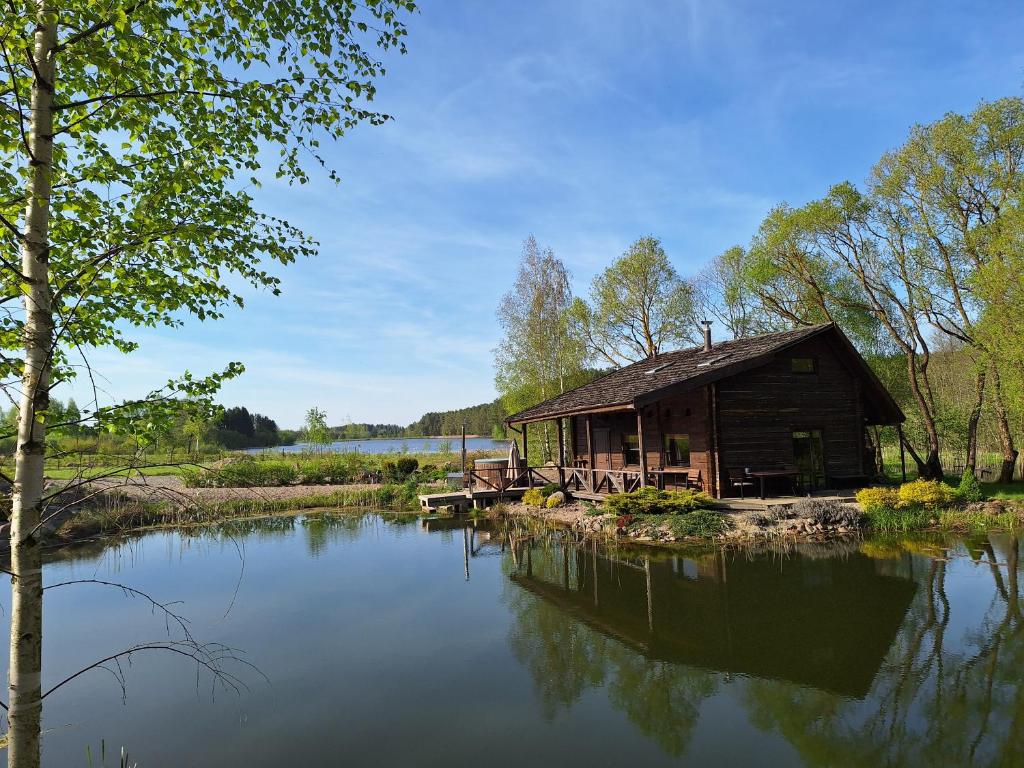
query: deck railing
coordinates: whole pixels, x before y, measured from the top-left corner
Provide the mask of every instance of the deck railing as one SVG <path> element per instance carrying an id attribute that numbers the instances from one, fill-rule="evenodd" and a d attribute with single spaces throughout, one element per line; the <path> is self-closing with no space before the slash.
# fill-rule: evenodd
<path id="1" fill-rule="evenodd" d="M 600 495 L 606 495 L 633 492 L 642 487 L 640 469 L 594 469 L 572 466 L 546 466 L 542 467 L 522 467 L 515 469 L 500 467 L 483 469 L 475 468 L 467 471 L 463 486 L 479 491 L 491 491 L 502 493 L 510 489 L 534 488 L 555 482 L 571 491 Z M 646 485 L 663 489 L 668 484 L 679 485 L 679 473 L 659 470 L 647 470 Z M 682 484 L 686 487 L 693 487 L 693 483 L 684 479 Z"/>

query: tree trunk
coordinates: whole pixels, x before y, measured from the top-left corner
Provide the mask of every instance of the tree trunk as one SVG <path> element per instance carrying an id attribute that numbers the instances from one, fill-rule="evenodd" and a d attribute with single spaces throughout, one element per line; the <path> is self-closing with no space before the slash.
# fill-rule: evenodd
<path id="1" fill-rule="evenodd" d="M 1001 386 L 1001 379 L 997 367 L 993 364 L 991 370 L 991 376 L 993 387 L 994 402 L 997 419 L 997 428 L 1003 455 L 1000 471 L 997 482 L 1008 483 L 1013 481 L 1017 458 L 1020 453 L 1016 450 L 1008 420 L 1008 415 L 1003 398 Z"/>
<path id="2" fill-rule="evenodd" d="M 8 761 L 11 768 L 37 768 L 40 763 L 42 628 L 42 572 L 38 530 L 41 517 L 45 450 L 45 423 L 36 415 L 48 408 L 53 338 L 53 325 L 48 269 L 48 231 L 51 184 L 54 72 L 54 48 L 56 44 L 56 13 L 47 0 L 39 0 L 33 53 L 35 74 L 31 96 L 31 122 L 27 140 L 30 158 L 25 227 L 22 245 L 22 269 L 25 285 L 25 362 L 19 411 L 18 440 L 12 500 L 10 542 L 11 546 L 12 596 L 9 674 L 9 732 Z"/>
<path id="3" fill-rule="evenodd" d="M 984 393 L 986 382 L 986 375 L 983 371 L 976 374 L 976 399 L 969 417 L 967 432 L 967 453 L 964 472 L 976 473 L 978 441 L 977 433 L 984 400 Z"/>
<path id="4" fill-rule="evenodd" d="M 880 478 L 885 476 L 884 457 L 882 446 L 881 431 L 877 425 L 873 427 L 873 446 L 874 454 L 875 476 Z"/>
<path id="5" fill-rule="evenodd" d="M 908 376 L 912 393 L 917 402 L 927 436 L 928 448 L 926 456 L 922 459 L 908 442 L 903 441 L 916 463 L 919 476 L 923 479 L 933 479 L 940 480 L 944 477 L 939 454 L 939 439 L 937 427 L 935 422 L 933 404 L 930 397 L 926 397 L 920 386 L 917 356 L 914 352 L 907 352 Z"/>

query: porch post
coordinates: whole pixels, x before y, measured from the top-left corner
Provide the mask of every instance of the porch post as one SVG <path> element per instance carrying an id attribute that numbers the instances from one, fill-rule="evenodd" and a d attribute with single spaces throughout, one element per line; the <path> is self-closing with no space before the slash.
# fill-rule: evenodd
<path id="1" fill-rule="evenodd" d="M 593 441 L 593 434 L 592 415 L 587 413 L 585 419 L 588 456 L 588 473 L 590 481 L 590 486 L 588 490 L 593 493 L 596 486 L 595 457 Z"/>
<path id="2" fill-rule="evenodd" d="M 532 476 L 529 472 L 528 443 L 528 423 L 523 423 L 522 444 L 523 449 L 522 454 L 522 459 L 524 467 L 527 473 L 528 485 L 532 489 Z"/>
<path id="3" fill-rule="evenodd" d="M 564 488 L 565 484 L 564 470 L 565 462 L 565 454 L 564 427 L 562 418 L 558 418 L 557 422 L 558 457 L 558 469 L 559 485 Z"/>
<path id="4" fill-rule="evenodd" d="M 643 430 L 643 408 L 637 409 L 637 418 L 638 440 L 640 452 L 640 483 L 641 487 L 646 487 L 647 483 L 647 460 L 646 449 Z"/>

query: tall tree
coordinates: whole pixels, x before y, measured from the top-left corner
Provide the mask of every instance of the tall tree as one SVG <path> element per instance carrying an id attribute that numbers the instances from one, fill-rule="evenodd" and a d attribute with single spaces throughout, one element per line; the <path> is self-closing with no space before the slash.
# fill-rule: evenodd
<path id="1" fill-rule="evenodd" d="M 722 324 L 732 338 L 741 338 L 778 329 L 781 321 L 764 310 L 757 293 L 751 286 L 747 275 L 750 256 L 745 248 L 737 245 L 728 249 L 714 258 L 697 276 L 692 282 L 696 313 L 703 317 L 716 320 Z"/>
<path id="2" fill-rule="evenodd" d="M 551 248 L 542 248 L 531 234 L 524 242 L 521 260 L 514 286 L 502 299 L 497 310 L 497 316 L 503 335 L 495 354 L 496 384 L 507 412 L 513 412 L 537 403 L 575 386 L 583 368 L 583 349 L 568 323 L 568 312 L 572 302 L 569 272 Z M 547 422 L 542 425 L 544 460 L 555 459 Z"/>
<path id="3" fill-rule="evenodd" d="M 414 8 L 412 0 L 368 0 L 364 3 L 235 0 L 225 3 L 161 0 L 100 3 L 87 1 L 11 0 L 0 19 L 0 44 L 5 82 L 0 92 L 0 221 L 3 237 L 4 314 L 0 315 L 1 381 L 18 381 L 19 420 L 11 518 L 12 579 L 9 762 L 12 766 L 39 765 L 42 599 L 38 535 L 43 508 L 43 461 L 50 390 L 78 371 L 69 360 L 101 345 L 134 350 L 129 328 L 178 324 L 189 314 L 202 319 L 219 317 L 228 305 L 243 303 L 235 288 L 244 282 L 278 292 L 278 279 L 262 265 L 265 260 L 285 264 L 315 251 L 315 243 L 287 222 L 258 211 L 248 190 L 259 186 L 265 149 L 281 152 L 273 172 L 286 182 L 306 182 L 305 159 L 323 164 L 319 141 L 338 138 L 360 122 L 381 123 L 386 117 L 367 108 L 382 69 L 373 49 L 402 48 L 405 30 L 399 15 Z M 205 404 L 224 375 L 171 383 L 171 392 L 134 402 L 129 408 L 92 406 L 92 417 L 106 426 L 139 432 L 183 402 Z M 23 313 L 10 307 L 20 298 Z"/>
<path id="4" fill-rule="evenodd" d="M 908 445 L 922 477 L 941 477 L 940 444 L 935 401 L 928 372 L 930 353 L 920 288 L 916 283 L 905 232 L 899 221 L 877 216 L 871 201 L 849 183 L 833 186 L 827 197 L 796 209 L 782 206 L 772 211 L 762 225 L 753 252 L 752 280 L 780 281 L 770 288 L 764 286 L 758 291 L 767 310 L 798 324 L 824 320 L 837 321 L 864 345 L 873 345 L 879 326 L 905 358 L 909 383 L 920 417 L 925 447 L 920 451 Z"/>
<path id="5" fill-rule="evenodd" d="M 922 307 L 931 325 L 948 337 L 974 350 L 976 396 L 968 427 L 968 467 L 974 471 L 977 448 L 977 429 L 987 388 L 994 405 L 1003 458 L 1000 481 L 1011 481 L 1018 453 L 1014 444 L 1002 382 L 1003 359 L 979 332 L 976 324 L 985 311 L 985 294 L 977 288 L 989 265 L 1001 262 L 1007 245 L 1005 234 L 1017 227 L 1024 198 L 1024 99 L 1014 97 L 982 104 L 968 116 L 949 114 L 934 123 L 915 127 L 905 145 L 883 156 L 872 175 L 872 193 L 889 218 L 904 222 L 918 279 L 922 286 Z M 1019 272 L 1010 282 L 1020 280 Z"/>
<path id="6" fill-rule="evenodd" d="M 678 275 L 657 238 L 648 235 L 634 242 L 626 252 L 593 281 L 588 302 L 578 299 L 573 303 L 571 312 L 572 326 L 587 345 L 588 354 L 593 360 L 618 366 L 658 355 L 662 351 L 681 347 L 696 340 L 693 288 Z"/>

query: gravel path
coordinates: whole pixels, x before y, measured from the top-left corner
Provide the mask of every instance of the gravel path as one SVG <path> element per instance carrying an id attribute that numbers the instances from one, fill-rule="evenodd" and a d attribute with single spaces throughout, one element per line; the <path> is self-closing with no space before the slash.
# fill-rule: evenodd
<path id="1" fill-rule="evenodd" d="M 171 475 L 154 475 L 129 478 L 110 478 L 93 482 L 88 485 L 94 489 L 116 490 L 134 498 L 146 501 L 215 502 L 251 499 L 269 501 L 328 494 L 344 491 L 358 491 L 380 487 L 369 484 L 327 485 L 308 485 L 244 488 L 190 488 L 185 486 L 180 477 Z"/>

